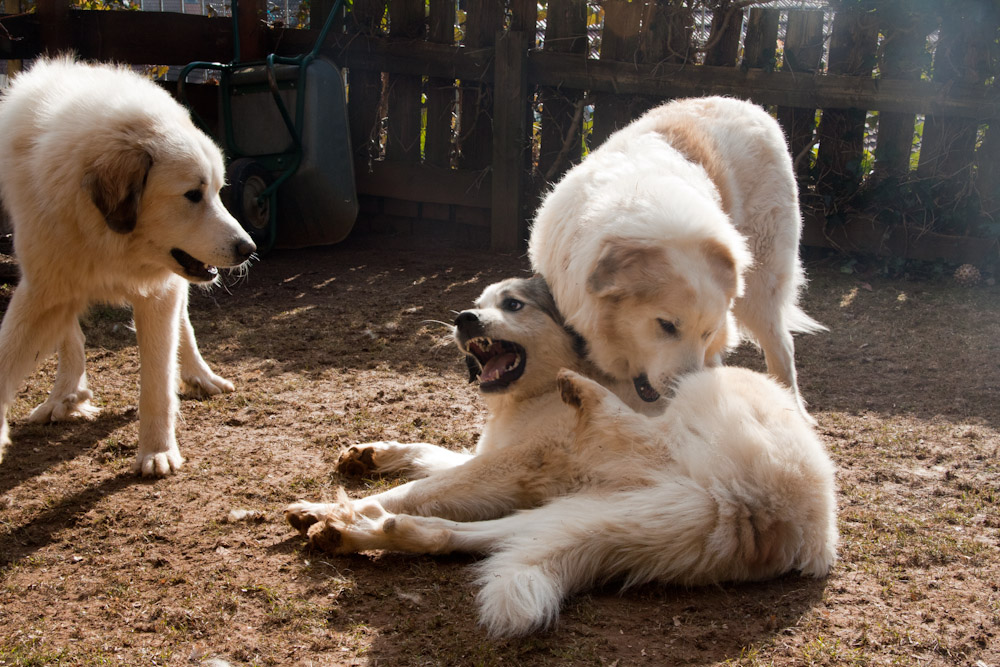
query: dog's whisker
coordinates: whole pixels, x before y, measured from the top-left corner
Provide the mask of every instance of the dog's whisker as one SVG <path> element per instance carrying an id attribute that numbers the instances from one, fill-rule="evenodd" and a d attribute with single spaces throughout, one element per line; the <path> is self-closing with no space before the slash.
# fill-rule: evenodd
<path id="1" fill-rule="evenodd" d="M 438 324 L 452 331 L 454 331 L 456 327 L 449 323 L 438 320 L 430 319 L 426 320 L 422 320 L 421 323 L 424 324 Z"/>

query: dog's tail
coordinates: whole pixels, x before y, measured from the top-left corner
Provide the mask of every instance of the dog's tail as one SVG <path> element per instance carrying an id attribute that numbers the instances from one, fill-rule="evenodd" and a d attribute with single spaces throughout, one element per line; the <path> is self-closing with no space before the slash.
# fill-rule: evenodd
<path id="1" fill-rule="evenodd" d="M 811 317 L 802 310 L 798 305 L 794 304 L 787 306 L 783 315 L 789 331 L 796 333 L 813 334 L 828 331 L 828 328 Z"/>
<path id="2" fill-rule="evenodd" d="M 480 623 L 494 636 L 519 635 L 551 625 L 556 620 L 563 597 L 610 579 L 623 579 L 627 587 L 655 580 L 690 585 L 764 578 L 797 569 L 810 576 L 825 576 L 835 560 L 836 530 L 832 510 L 805 514 L 792 510 L 799 520 L 788 517 L 787 508 L 772 507 L 736 482 L 725 488 L 705 488 L 687 477 L 671 477 L 653 487 L 607 494 L 571 495 L 537 508 L 489 524 L 509 523 L 507 537 L 478 568 Z"/>

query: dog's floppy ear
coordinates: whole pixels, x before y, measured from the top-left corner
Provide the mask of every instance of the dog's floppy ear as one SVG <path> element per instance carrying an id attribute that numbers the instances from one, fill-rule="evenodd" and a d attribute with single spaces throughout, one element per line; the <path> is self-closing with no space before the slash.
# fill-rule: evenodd
<path id="1" fill-rule="evenodd" d="M 139 204 L 149 171 L 152 165 L 152 157 L 145 149 L 138 145 L 120 147 L 107 152 L 91 165 L 84 177 L 82 186 L 89 192 L 92 201 L 104 217 L 109 228 L 118 233 L 125 234 L 133 231 L 136 226 Z"/>
<path id="2" fill-rule="evenodd" d="M 650 245 L 616 239 L 606 242 L 595 267 L 588 278 L 587 285 L 589 291 L 597 297 L 614 297 L 624 295 L 625 290 L 633 292 L 652 286 L 650 281 L 655 282 L 657 275 L 661 273 L 666 260 L 662 248 Z"/>
<path id="3" fill-rule="evenodd" d="M 741 295 L 743 290 L 742 275 L 743 268 L 742 263 L 728 246 L 716 239 L 706 239 L 701 244 L 700 248 L 708 263 L 713 276 L 723 289 L 729 300 Z"/>

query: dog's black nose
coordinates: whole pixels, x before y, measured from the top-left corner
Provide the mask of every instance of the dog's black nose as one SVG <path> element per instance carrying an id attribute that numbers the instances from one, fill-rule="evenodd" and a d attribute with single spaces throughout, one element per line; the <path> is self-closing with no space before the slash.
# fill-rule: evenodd
<path id="1" fill-rule="evenodd" d="M 249 259 L 252 254 L 256 251 L 257 247 L 252 241 L 248 240 L 244 241 L 241 241 L 237 244 L 236 249 L 237 256 L 241 257 L 244 259 Z"/>
<path id="2" fill-rule="evenodd" d="M 462 311 L 457 317 L 455 321 L 456 327 L 460 328 L 480 322 L 478 316 L 474 311 Z"/>

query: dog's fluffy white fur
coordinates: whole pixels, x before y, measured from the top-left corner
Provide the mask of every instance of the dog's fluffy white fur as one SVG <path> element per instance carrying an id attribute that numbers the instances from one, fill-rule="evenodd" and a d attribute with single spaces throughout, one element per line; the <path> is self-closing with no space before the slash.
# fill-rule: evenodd
<path id="1" fill-rule="evenodd" d="M 0 326 L 0 460 L 10 440 L 6 413 L 21 380 L 50 352 L 58 350 L 59 364 L 51 395 L 28 417 L 32 421 L 60 420 L 71 417 L 93 418 L 96 412 L 85 374 L 84 337 L 77 317 L 91 302 L 132 303 L 141 359 L 139 447 L 134 469 L 144 475 L 167 475 L 183 464 L 175 436 L 178 349 L 182 381 L 208 395 L 232 390 L 232 384 L 212 372 L 199 353 L 187 312 L 189 282 L 212 283 L 219 267 L 233 267 L 246 262 L 256 247 L 223 206 L 218 194 L 224 180 L 224 164 L 218 147 L 193 124 L 186 110 L 151 81 L 121 66 L 79 64 L 70 58 L 40 60 L 31 70 L 17 77 L 0 100 L 0 196 L 10 216 L 22 276 Z"/>
<path id="2" fill-rule="evenodd" d="M 535 270 L 545 277 L 567 322 L 588 342 L 590 359 L 613 377 L 633 380 L 639 394 L 651 399 L 667 391 L 675 376 L 717 363 L 739 339 L 729 314 L 733 314 L 744 333 L 762 347 L 769 372 L 791 389 L 798 399 L 792 332 L 813 332 L 823 329 L 796 305 L 804 275 L 798 255 L 801 220 L 792 165 L 780 127 L 766 112 L 751 103 L 716 97 L 675 101 L 656 108 L 616 133 L 565 176 L 546 197 L 532 225 L 528 252 Z"/>
<path id="3" fill-rule="evenodd" d="M 618 579 L 629 585 L 656 580 L 692 585 L 768 578 L 793 570 L 814 578 L 826 575 L 836 559 L 834 467 L 791 393 L 767 376 L 742 369 L 716 368 L 688 374 L 678 380 L 672 401 L 640 402 L 630 384 L 603 377 L 574 351 L 574 341 L 538 280 L 509 280 L 486 289 L 475 310 L 460 314 L 455 333 L 461 349 L 476 358 L 473 366 L 491 411 L 474 455 L 457 453 L 427 444 L 373 443 L 345 450 L 338 467 L 344 474 L 404 470 L 421 478 L 364 499 L 350 500 L 342 490 L 334 503 L 297 502 L 286 509 L 286 518 L 317 547 L 336 553 L 383 549 L 423 553 L 470 551 L 491 554 L 478 567 L 480 622 L 494 635 L 522 634 L 554 623 L 564 597 L 605 580 Z M 571 370 L 555 371 L 558 365 L 596 373 L 610 389 Z"/>

